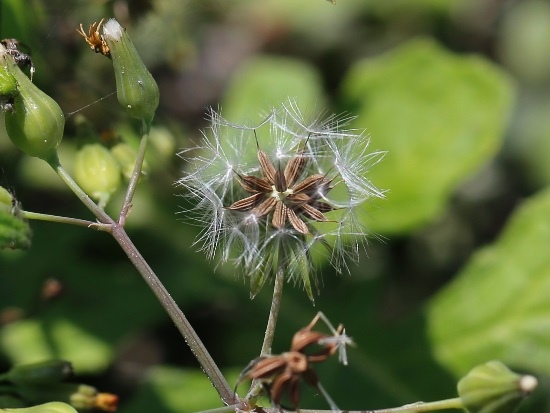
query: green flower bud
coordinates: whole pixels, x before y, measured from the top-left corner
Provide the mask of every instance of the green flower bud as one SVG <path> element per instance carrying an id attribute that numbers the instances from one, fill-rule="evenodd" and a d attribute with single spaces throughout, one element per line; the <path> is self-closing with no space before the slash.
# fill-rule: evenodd
<path id="1" fill-rule="evenodd" d="M 31 364 L 14 366 L 4 377 L 9 381 L 17 385 L 45 384 L 49 384 L 62 381 L 70 377 L 73 373 L 71 362 L 60 360 L 47 360 L 45 361 Z"/>
<path id="2" fill-rule="evenodd" d="M 143 119 L 149 126 L 153 118 L 159 103 L 159 90 L 156 82 L 145 66 L 132 42 L 126 32 L 115 19 L 110 19 L 103 27 L 103 36 L 110 50 L 110 53 L 114 68 L 117 91 L 117 97 L 120 104 L 132 117 Z"/>
<path id="3" fill-rule="evenodd" d="M 132 175 L 135 165 L 137 154 L 137 150 L 136 150 L 126 143 L 119 143 L 111 148 L 111 152 L 119 164 L 121 169 L 122 174 L 126 179 L 130 179 Z M 149 171 L 149 167 L 147 162 L 145 159 L 142 165 L 142 175 L 146 175 Z"/>
<path id="4" fill-rule="evenodd" d="M 90 197 L 100 202 L 101 205 L 105 205 L 108 201 L 111 195 L 118 189 L 121 179 L 121 173 L 120 168 L 115 158 L 106 148 L 99 144 L 89 144 L 82 147 L 78 152 L 75 159 L 75 180 Z"/>
<path id="5" fill-rule="evenodd" d="M 115 411 L 118 403 L 118 396 L 110 393 L 99 393 L 96 388 L 88 385 L 71 383 L 60 383 L 51 385 L 30 386 L 18 387 L 18 393 L 26 400 L 32 403 L 40 403 L 49 400 L 55 400 L 69 403 L 72 406 L 77 409 L 87 410 L 92 409 L 98 409 L 110 412 Z"/>
<path id="6" fill-rule="evenodd" d="M 6 111 L 5 118 L 5 126 L 10 140 L 21 150 L 27 154 L 48 161 L 55 159 L 57 155 L 57 148 L 63 136 L 65 119 L 62 111 L 58 104 L 50 97 L 44 93 L 35 85 L 31 81 L 15 63 L 3 47 L 0 51 L 0 66 L 5 67 L 11 76 L 15 79 L 17 86 L 17 92 L 13 96 L 13 110 Z M 7 86 L 9 91 L 11 86 Z"/>
<path id="7" fill-rule="evenodd" d="M 4 413 L 79 413 L 73 407 L 68 404 L 61 402 L 55 401 L 57 402 L 50 402 L 30 407 L 18 408 L 9 408 L 1 410 Z"/>
<path id="8" fill-rule="evenodd" d="M 515 373 L 499 361 L 491 361 L 474 368 L 464 377 L 459 381 L 457 386 L 459 395 L 462 403 L 469 413 L 509 413 L 515 411 L 522 399 L 533 391 L 537 387 L 537 382 L 536 378 L 530 375 L 520 375 Z"/>

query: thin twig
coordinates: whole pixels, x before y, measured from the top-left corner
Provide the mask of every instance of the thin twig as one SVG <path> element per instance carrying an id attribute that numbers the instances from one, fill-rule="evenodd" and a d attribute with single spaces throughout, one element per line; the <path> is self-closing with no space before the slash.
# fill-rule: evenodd
<path id="1" fill-rule="evenodd" d="M 451 409 L 464 409 L 464 405 L 459 397 L 455 398 L 431 402 L 418 402 L 404 405 L 399 407 L 375 410 L 343 410 L 338 413 L 405 413 L 403 412 L 418 413 Z M 301 413 L 335 413 L 330 410 L 310 410 L 300 409 Z"/>
<path id="2" fill-rule="evenodd" d="M 142 136 L 132 174 L 129 181 L 125 197 L 118 220 L 119 224 L 123 226 L 125 225 L 126 218 L 132 206 L 132 200 L 138 183 L 142 173 L 142 169 L 148 142 L 149 128 L 143 123 L 142 130 Z"/>
<path id="3" fill-rule="evenodd" d="M 96 217 L 101 223 L 108 224 L 115 224 L 111 217 L 92 200 L 88 196 L 73 179 L 62 166 L 57 158 L 55 158 L 48 163 L 55 171 L 58 175 L 73 192 L 81 201 Z"/>
<path id="4" fill-rule="evenodd" d="M 205 373 L 209 378 L 225 404 L 233 404 L 239 401 L 223 375 L 213 360 L 198 336 L 178 306 L 159 279 L 132 242 L 122 226 L 115 221 L 92 201 L 65 170 L 56 158 L 49 163 L 61 178 L 78 197 L 94 214 L 102 224 L 109 224 L 112 235 L 122 248 L 169 315 L 200 364 Z"/>
<path id="5" fill-rule="evenodd" d="M 122 248 L 169 315 L 200 364 L 203 370 L 210 380 L 212 384 L 225 404 L 234 404 L 239 401 L 223 375 L 203 344 L 199 337 L 183 313 L 169 293 L 132 242 L 125 231 L 123 227 L 118 224 L 114 224 L 113 229 L 113 236 Z"/>
<path id="6" fill-rule="evenodd" d="M 283 263 L 285 261 L 280 258 L 275 278 L 273 296 L 269 316 L 261 352 L 261 356 L 263 356 L 271 354 L 271 349 L 280 308 L 284 283 L 284 270 Z"/>
<path id="7" fill-rule="evenodd" d="M 30 220 L 35 220 L 52 222 L 75 225 L 95 229 L 100 231 L 111 232 L 111 225 L 81 219 L 68 217 L 39 213 L 21 210 L 20 212 L 23 218 Z"/>

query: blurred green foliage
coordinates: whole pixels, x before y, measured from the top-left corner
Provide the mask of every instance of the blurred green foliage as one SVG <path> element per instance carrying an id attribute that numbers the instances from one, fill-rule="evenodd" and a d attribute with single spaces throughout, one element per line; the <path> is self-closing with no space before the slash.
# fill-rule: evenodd
<path id="1" fill-rule="evenodd" d="M 138 129 L 117 105 L 110 61 L 92 53 L 74 29 L 113 15 L 126 27 L 161 88 L 161 101 L 151 137 L 150 172 L 139 188 L 127 223 L 130 235 L 188 317 L 230 380 L 259 352 L 271 299 L 268 287 L 251 302 L 243 281 L 234 279 L 233 268 L 208 262 L 192 243 L 198 231 L 179 213 L 186 202 L 173 186 L 183 166 L 174 152 L 198 141 L 207 106 L 222 106 L 223 114 L 236 123 L 256 124 L 272 105 L 293 96 L 311 114 L 317 109 L 357 116 L 351 126 L 367 129 L 373 150 L 388 150 L 385 160 L 372 167 L 372 182 L 388 191 L 386 200 L 370 204 L 361 219 L 374 233 L 360 267 L 351 266 L 351 277 L 336 277 L 324 265 L 322 290 L 313 309 L 304 291 L 287 285 L 273 351 L 287 351 L 292 335 L 321 309 L 334 323 L 342 322 L 359 346 L 351 350 L 348 368 L 329 362 L 318 367 L 321 382 L 342 409 L 371 409 L 456 396 L 456 381 L 475 364 L 497 358 L 517 369 L 535 374 L 542 384 L 521 412 L 550 412 L 549 304 L 544 300 L 550 278 L 545 251 L 550 213 L 548 186 L 549 76 L 547 35 L 550 7 L 546 0 L 499 2 L 429 0 L 414 2 L 392 0 L 338 1 L 336 5 L 320 0 L 242 0 L 233 2 L 157 0 L 105 2 L 34 0 L 22 7 L 18 0 L 4 0 L 1 5 L 0 37 L 17 37 L 30 49 L 37 71 L 33 81 L 58 101 L 68 118 L 61 158 L 68 170 L 78 148 L 92 139 L 111 147 L 122 139 L 135 147 Z M 115 243 L 105 234 L 79 228 L 32 221 L 33 245 L 26 251 L 0 250 L 0 367 L 52 357 L 72 360 L 77 373 L 93 376 L 105 390 L 121 394 L 121 412 L 188 412 L 220 406 L 218 397 L 164 312 Z M 52 173 L 16 151 L 0 126 L 0 184 L 11 190 L 25 210 L 85 218 L 92 217 Z M 321 398 L 304 389 L 303 408 L 328 408 Z M 75 111 L 85 116 L 91 128 L 84 134 Z M 108 206 L 116 213 L 121 196 Z"/>

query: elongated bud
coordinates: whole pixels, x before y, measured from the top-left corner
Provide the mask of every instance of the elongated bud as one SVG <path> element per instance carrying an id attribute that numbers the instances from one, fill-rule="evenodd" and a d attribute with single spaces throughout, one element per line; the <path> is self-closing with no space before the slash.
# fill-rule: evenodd
<path id="1" fill-rule="evenodd" d="M 13 97 L 12 108 L 5 113 L 5 126 L 10 140 L 21 150 L 27 154 L 48 161 L 55 159 L 57 155 L 57 148 L 63 136 L 65 119 L 62 110 L 54 100 L 43 92 L 34 84 L 30 80 L 16 64 L 3 46 L 0 48 L 0 63 L 15 80 L 17 91 Z"/>
<path id="2" fill-rule="evenodd" d="M 464 406 L 469 413 L 509 413 L 515 411 L 521 401 L 535 389 L 537 385 L 537 379 L 530 375 L 520 375 L 513 372 L 505 365 L 499 361 L 491 361 L 474 368 L 464 377 L 459 381 L 457 387 L 460 398 Z"/>
<path id="3" fill-rule="evenodd" d="M 30 364 L 14 366 L 5 376 L 6 379 L 11 382 L 18 385 L 45 384 L 49 384 L 65 380 L 71 376 L 73 372 L 71 362 L 60 360 L 46 360 L 46 361 Z"/>
<path id="4" fill-rule="evenodd" d="M 12 408 L 2 409 L 2 412 L 9 413 L 79 413 L 73 407 L 66 403 L 55 401 L 57 402 L 50 402 L 30 407 L 18 408 Z"/>
<path id="5" fill-rule="evenodd" d="M 159 103 L 159 90 L 156 82 L 145 66 L 135 47 L 126 32 L 115 19 L 110 19 L 103 27 L 103 36 L 110 50 L 110 53 L 114 68 L 116 83 L 118 100 L 122 107 L 133 117 L 143 119 L 149 127 Z"/>
<path id="6" fill-rule="evenodd" d="M 105 205 L 112 194 L 118 189 L 121 179 L 121 173 L 120 168 L 116 160 L 108 149 L 99 144 L 89 144 L 82 147 L 78 152 L 75 159 L 75 180 L 90 197 Z"/>

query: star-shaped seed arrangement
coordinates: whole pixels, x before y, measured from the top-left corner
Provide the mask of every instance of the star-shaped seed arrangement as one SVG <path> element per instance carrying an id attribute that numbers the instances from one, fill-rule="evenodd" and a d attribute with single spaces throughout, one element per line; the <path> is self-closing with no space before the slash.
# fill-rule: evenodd
<path id="1" fill-rule="evenodd" d="M 258 147 L 257 154 L 262 176 L 244 175 L 237 174 L 239 183 L 245 191 L 252 194 L 228 206 L 228 209 L 242 212 L 249 211 L 255 216 L 260 218 L 268 215 L 273 212 L 271 222 L 276 229 L 283 229 L 288 221 L 299 234 L 310 234 L 309 228 L 302 218 L 306 217 L 318 222 L 329 221 L 324 214 L 337 208 L 325 202 L 323 198 L 333 187 L 332 180 L 321 174 L 313 174 L 298 182 L 308 163 L 304 145 L 303 149 L 287 162 L 283 172 L 280 163 L 276 168 L 270 160 L 265 152 Z"/>

